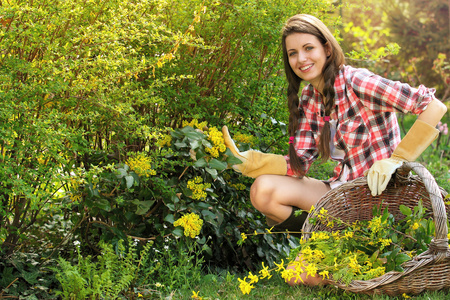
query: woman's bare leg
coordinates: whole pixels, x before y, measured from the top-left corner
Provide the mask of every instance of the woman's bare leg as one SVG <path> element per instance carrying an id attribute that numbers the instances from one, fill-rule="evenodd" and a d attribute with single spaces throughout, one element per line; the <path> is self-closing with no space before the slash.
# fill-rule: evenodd
<path id="1" fill-rule="evenodd" d="M 326 192 L 330 190 L 329 186 L 321 181 L 316 179 L 304 177 L 301 179 L 293 177 L 276 175 L 262 175 L 256 178 L 251 188 L 250 196 L 253 206 L 267 217 L 277 222 L 283 222 L 291 215 L 293 206 L 306 210 L 310 210 L 311 206 L 315 204 Z"/>

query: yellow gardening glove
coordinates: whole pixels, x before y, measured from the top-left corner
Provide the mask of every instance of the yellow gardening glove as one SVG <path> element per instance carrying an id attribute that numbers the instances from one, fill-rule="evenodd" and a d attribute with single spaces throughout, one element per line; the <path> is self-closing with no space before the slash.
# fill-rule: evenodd
<path id="1" fill-rule="evenodd" d="M 386 188 L 390 180 L 393 173 L 406 161 L 415 161 L 428 146 L 435 140 L 439 133 L 439 130 L 425 122 L 417 119 L 416 121 L 394 151 L 390 158 L 379 160 L 374 163 L 367 173 L 367 182 L 373 196 L 380 195 Z"/>
<path id="2" fill-rule="evenodd" d="M 227 126 L 223 126 L 222 131 L 225 143 L 225 144 L 231 151 L 234 155 L 236 157 L 242 161 L 242 164 L 234 165 L 233 168 L 237 171 L 249 177 L 255 178 L 261 175 L 267 174 L 278 175 L 287 175 L 287 164 L 285 159 L 282 155 L 270 154 L 260 152 L 253 150 L 249 150 L 244 152 L 240 152 L 236 146 L 234 142 L 230 136 Z"/>

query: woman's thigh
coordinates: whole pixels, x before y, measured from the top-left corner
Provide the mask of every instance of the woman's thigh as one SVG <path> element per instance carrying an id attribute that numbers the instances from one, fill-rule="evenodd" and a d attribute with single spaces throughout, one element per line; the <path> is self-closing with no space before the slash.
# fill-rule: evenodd
<path id="1" fill-rule="evenodd" d="M 329 185 L 319 180 L 313 178 L 303 177 L 302 179 L 293 177 L 276 175 L 263 175 L 256 178 L 251 188 L 251 200 L 256 209 L 276 221 L 281 222 L 290 216 L 293 206 L 306 210 L 310 210 L 311 206 L 315 204 L 330 189 Z"/>

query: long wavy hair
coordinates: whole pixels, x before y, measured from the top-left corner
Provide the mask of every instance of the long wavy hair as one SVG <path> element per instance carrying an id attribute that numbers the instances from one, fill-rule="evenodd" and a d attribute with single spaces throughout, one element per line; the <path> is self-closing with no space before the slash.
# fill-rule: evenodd
<path id="1" fill-rule="evenodd" d="M 291 137 L 295 136 L 299 123 L 300 114 L 299 107 L 299 89 L 302 79 L 296 75 L 290 66 L 286 46 L 286 37 L 294 33 L 304 33 L 313 35 L 317 37 L 321 43 L 330 54 L 327 58 L 322 71 L 322 79 L 324 84 L 322 94 L 325 105 L 325 116 L 330 116 L 334 105 L 334 100 L 335 94 L 334 85 L 335 79 L 340 70 L 345 63 L 345 59 L 344 54 L 340 46 L 328 28 L 317 18 L 313 16 L 305 14 L 298 14 L 288 19 L 283 28 L 282 35 L 282 43 L 284 67 L 288 84 L 287 94 L 289 114 L 289 134 Z M 330 123 L 326 121 L 320 134 L 320 139 L 318 147 L 319 154 L 324 162 L 330 157 L 330 149 L 329 145 L 330 139 Z M 305 171 L 303 165 L 294 148 L 294 143 L 290 143 L 289 150 L 290 165 L 294 173 L 298 176 L 305 176 Z"/>

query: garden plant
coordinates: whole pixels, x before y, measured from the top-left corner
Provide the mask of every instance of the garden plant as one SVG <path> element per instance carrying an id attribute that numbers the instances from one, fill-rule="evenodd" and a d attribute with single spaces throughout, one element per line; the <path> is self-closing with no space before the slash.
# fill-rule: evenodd
<path id="1" fill-rule="evenodd" d="M 420 56 L 411 64 L 396 58 L 404 47 L 388 39 L 392 29 L 386 25 L 377 43 L 361 44 L 345 13 L 349 9 L 360 9 L 360 1 L 341 1 L 229 0 L 8 0 L 0 2 L 0 204 L 0 298 L 23 299 L 188 299 L 241 298 L 242 274 L 266 274 L 264 270 L 276 268 L 280 260 L 307 246 L 287 233 L 269 233 L 263 216 L 252 207 L 249 198 L 251 179 L 240 176 L 230 168 L 239 162 L 224 145 L 221 127 L 226 124 L 233 132 L 239 150 L 257 149 L 263 152 L 287 154 L 285 86 L 279 41 L 283 20 L 297 12 L 316 15 L 332 28 L 341 42 L 354 33 L 355 44 L 347 44 L 348 57 L 395 76 L 414 77 L 423 65 L 420 58 L 432 59 L 429 73 L 436 79 L 437 96 L 444 100 L 449 98 L 449 58 L 438 44 L 433 57 Z M 440 125 L 441 134 L 422 159 L 442 187 L 450 191 L 450 138 L 447 127 L 449 116 Z M 281 294 L 307 298 L 359 297 L 329 288 L 299 290 L 286 287 L 281 276 L 274 276 L 265 288 L 244 297 L 276 297 Z M 326 179 L 332 174 L 333 162 L 313 165 L 311 171 L 315 178 Z M 368 23 L 361 24 L 364 11 L 352 17 L 362 37 L 377 31 Z M 431 231 L 415 212 L 409 218 L 421 226 L 414 232 Z M 400 122 L 404 132 L 414 121 L 407 117 Z M 378 7 L 370 19 L 382 20 Z M 444 9 L 436 4 L 428 8 Z"/>

